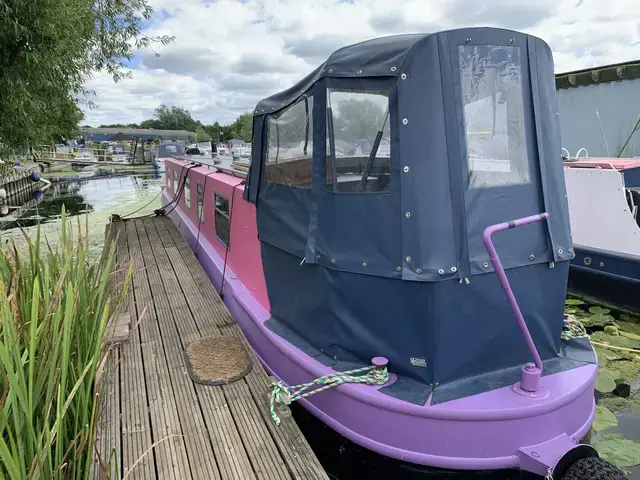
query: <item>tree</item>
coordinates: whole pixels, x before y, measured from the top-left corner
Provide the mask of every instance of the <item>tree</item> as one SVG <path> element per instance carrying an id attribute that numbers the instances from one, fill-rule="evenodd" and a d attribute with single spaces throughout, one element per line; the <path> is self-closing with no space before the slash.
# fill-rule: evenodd
<path id="1" fill-rule="evenodd" d="M 116 81 L 126 76 L 125 62 L 133 57 L 133 49 L 148 47 L 157 42 L 164 44 L 172 41 L 171 37 L 147 37 L 142 31 L 144 21 L 150 18 L 152 11 L 146 0 L 0 0 L 0 119 L 0 143 L 6 148 L 19 149 L 45 143 L 62 136 L 72 136 L 83 116 L 78 104 L 86 92 L 84 81 L 95 71 L 106 70 Z"/>
<path id="2" fill-rule="evenodd" d="M 170 107 L 170 108 L 165 105 L 160 105 L 154 112 L 159 130 L 160 129 L 177 130 L 185 130 L 194 132 L 198 126 L 198 123 L 191 116 L 190 112 L 182 108 L 174 106 Z"/>
<path id="3" fill-rule="evenodd" d="M 383 119 L 385 113 L 382 107 L 372 100 L 367 99 L 357 100 L 352 98 L 348 98 L 338 102 L 337 108 L 333 108 L 334 122 L 334 134 L 337 139 L 348 141 L 353 141 L 363 139 L 374 139 L 379 129 L 382 125 Z M 386 129 L 388 132 L 389 124 L 387 120 Z"/>
<path id="4" fill-rule="evenodd" d="M 227 127 L 223 127 L 225 140 L 229 140 L 235 138 L 243 140 L 246 142 L 251 142 L 252 133 L 253 117 L 251 111 L 240 115 L 233 124 Z"/>
<path id="5" fill-rule="evenodd" d="M 211 138 L 211 137 L 204 128 L 200 125 L 197 125 L 199 126 L 195 129 L 195 133 L 198 141 L 206 140 Z"/>

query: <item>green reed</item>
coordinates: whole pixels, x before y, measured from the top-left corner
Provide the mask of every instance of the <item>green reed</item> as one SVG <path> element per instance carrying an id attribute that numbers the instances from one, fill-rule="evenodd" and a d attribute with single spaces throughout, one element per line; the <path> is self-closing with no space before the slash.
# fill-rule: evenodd
<path id="1" fill-rule="evenodd" d="M 63 209 L 57 246 L 53 249 L 46 240 L 41 239 L 39 226 L 34 239 L 27 239 L 27 249 L 19 251 L 15 244 L 0 249 L 0 478 L 15 479 L 83 479 L 89 477 L 94 449 L 94 434 L 100 406 L 96 379 L 104 365 L 107 353 L 103 340 L 105 329 L 110 318 L 117 313 L 129 283 L 132 269 L 131 263 L 126 273 L 114 272 L 115 256 L 115 241 L 108 236 L 101 256 L 93 261 L 87 258 L 86 223 L 84 233 L 78 216 L 76 234 Z"/>

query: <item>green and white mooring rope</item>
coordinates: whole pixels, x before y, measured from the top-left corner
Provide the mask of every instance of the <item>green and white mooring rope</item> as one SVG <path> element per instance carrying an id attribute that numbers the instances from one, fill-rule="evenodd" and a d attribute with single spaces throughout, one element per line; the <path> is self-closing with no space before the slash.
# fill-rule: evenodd
<path id="1" fill-rule="evenodd" d="M 280 418 L 276 412 L 276 404 L 280 403 L 288 405 L 295 401 L 312 395 L 319 392 L 348 383 L 358 383 L 372 385 L 383 385 L 389 381 L 389 374 L 386 367 L 367 366 L 362 368 L 326 375 L 307 383 L 291 386 L 286 386 L 281 380 L 275 384 L 272 393 L 270 403 L 270 413 L 272 418 L 276 425 L 280 425 Z M 313 386 L 319 387 L 312 390 L 306 391 Z"/>
<path id="2" fill-rule="evenodd" d="M 574 339 L 588 337 L 588 333 L 580 321 L 576 317 L 569 315 L 564 320 L 561 335 L 562 340 Z"/>

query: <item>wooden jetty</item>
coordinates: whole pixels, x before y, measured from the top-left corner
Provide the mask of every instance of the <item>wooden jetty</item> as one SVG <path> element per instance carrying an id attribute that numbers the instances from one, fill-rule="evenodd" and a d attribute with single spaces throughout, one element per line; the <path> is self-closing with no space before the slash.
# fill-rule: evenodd
<path id="1" fill-rule="evenodd" d="M 182 236 L 167 217 L 148 217 L 111 223 L 111 233 L 118 235 L 117 248 L 118 274 L 124 276 L 123 270 L 133 258 L 134 272 L 123 314 L 130 330 L 128 338 L 112 348 L 100 381 L 103 388 L 101 414 L 97 428 L 97 451 L 92 468 L 92 478 L 202 480 L 299 479 L 304 480 L 329 479 L 291 415 L 285 416 L 279 426 L 274 425 L 269 413 L 268 400 L 271 386 L 269 378 L 250 347 L 253 369 L 242 379 L 224 386 L 208 386 L 193 382 L 187 373 L 184 351 L 189 343 L 207 335 L 229 335 L 240 339 L 248 346 L 245 338 Z M 111 458 L 107 474 L 102 472 Z"/>

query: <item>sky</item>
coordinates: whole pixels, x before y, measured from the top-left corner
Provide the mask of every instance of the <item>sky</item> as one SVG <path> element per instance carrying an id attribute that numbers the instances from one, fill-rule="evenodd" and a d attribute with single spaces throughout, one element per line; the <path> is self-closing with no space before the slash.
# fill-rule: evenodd
<path id="1" fill-rule="evenodd" d="M 95 92 L 93 109 L 85 108 L 85 124 L 137 123 L 153 116 L 154 109 L 161 104 L 189 109 L 193 118 L 207 124 L 218 121 L 222 124 L 232 123 L 240 113 L 252 110 L 259 100 L 291 86 L 319 65 L 337 48 L 367 39 L 401 33 L 426 33 L 467 26 L 492 26 L 512 29 L 535 35 L 546 41 L 553 50 L 556 73 L 640 59 L 640 1 L 636 0 L 148 0 L 154 11 L 152 19 L 145 22 L 145 35 L 175 35 L 175 41 L 167 45 L 135 52 L 135 57 L 128 65 L 132 77 L 115 84 L 106 72 L 95 73 L 87 82 L 87 87 Z"/>

